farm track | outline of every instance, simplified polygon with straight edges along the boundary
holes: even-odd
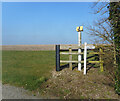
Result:
[[[0,84],[2,85],[2,86],[0,90],[2,90],[2,99],[41,99],[43,98],[37,95],[38,96],[34,96],[34,94],[31,94],[33,93],[24,89],[25,88],[17,87],[13,86],[5,84],[5,85]]]

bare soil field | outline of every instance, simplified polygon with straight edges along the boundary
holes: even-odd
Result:
[[[2,47],[2,50],[15,50],[18,51],[16,50],[23,51],[31,51],[29,50],[33,51],[46,50],[55,50],[55,45],[5,45],[1,46],[0,45],[0,50],[1,48]]]
[[[9,50],[22,51],[33,51],[46,50],[55,50],[55,45],[54,44],[52,45],[4,45],[0,46],[0,51],[1,49],[4,50]],[[76,44],[62,44],[60,45],[62,49],[70,48],[69,47],[69,45],[73,47],[72,48],[78,49],[77,48],[78,45]],[[93,46],[93,44],[87,44],[87,46]],[[82,47],[84,47],[84,44],[82,44]],[[102,44],[96,44],[97,45],[95,46],[100,45]],[[102,45],[106,45],[107,44],[103,44]]]

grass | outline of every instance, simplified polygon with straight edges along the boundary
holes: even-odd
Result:
[[[38,89],[45,82],[49,79],[51,75],[51,72],[54,68],[55,70],[55,51],[3,51],[2,54],[2,78],[3,84],[7,84],[8,83],[12,85],[19,86],[21,86],[25,88],[25,89],[34,90]],[[69,55],[61,55],[61,59],[63,60],[67,60],[69,59]],[[73,55],[73,60],[77,60],[78,56],[77,55]]]
[[[2,78],[3,84],[7,84],[8,83],[12,85],[18,86],[22,86],[26,89],[33,90],[35,90],[41,86],[41,84],[42,84],[48,80],[51,75],[50,71],[51,72],[54,68],[55,70],[55,51],[3,51],[2,54]],[[68,58],[68,56],[63,56],[63,55],[60,57],[64,59]],[[77,59],[77,55],[72,57],[74,58],[72,59]]]
[[[3,51],[2,56],[2,80],[5,85],[7,83],[18,86],[22,86],[27,89],[32,90],[34,90],[40,87],[40,85],[49,79],[50,75],[51,75],[50,72],[51,70],[55,69],[55,51]]]

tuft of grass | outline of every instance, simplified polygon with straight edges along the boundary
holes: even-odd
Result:
[[[42,76],[42,78],[41,76],[38,80],[37,78],[35,85],[37,86],[41,86],[40,85],[48,80],[48,78]]]
[[[66,94],[70,93],[70,90],[66,89],[64,91]]]

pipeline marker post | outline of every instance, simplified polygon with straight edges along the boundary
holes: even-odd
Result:
[[[81,51],[81,47],[80,49],[81,45],[81,31],[83,31],[83,26],[80,26],[76,28],[76,30],[78,33],[78,48],[79,46],[78,51],[79,55],[78,56],[78,71],[81,71],[81,53],[80,55]]]
[[[87,52],[87,43],[85,41],[84,46],[84,75],[86,75],[86,64]]]
[[[79,30],[78,35],[78,44],[79,48],[78,49],[78,53],[81,53],[81,47],[80,49],[81,43],[81,32]],[[79,61],[78,66],[78,70],[81,71],[81,54],[79,54],[78,57],[78,63]]]
[[[60,71],[60,45],[56,45],[56,71]]]

